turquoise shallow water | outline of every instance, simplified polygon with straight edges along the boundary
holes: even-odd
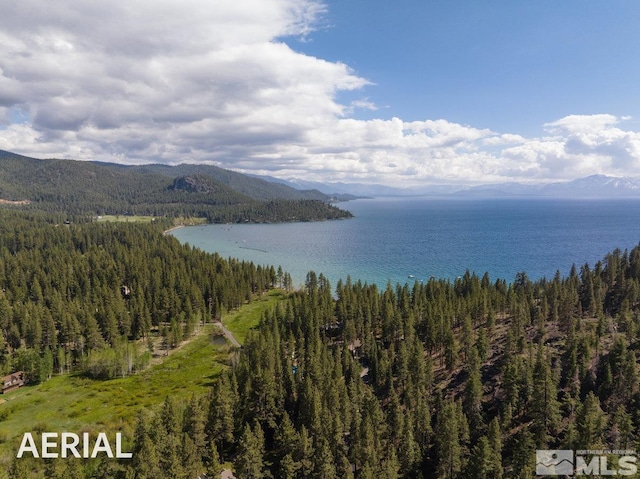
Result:
[[[501,278],[511,282],[519,271],[524,271],[533,279],[553,276],[557,270],[567,275],[572,265],[594,264],[615,248],[630,249],[640,243],[640,200],[466,199],[404,199],[359,200],[339,205],[355,213],[355,218],[348,220],[308,223],[252,225],[211,225],[182,228],[171,233],[179,240],[208,251],[265,265],[281,266],[292,275],[296,285],[302,284],[309,269],[326,275],[334,286],[339,278],[350,277],[383,286],[389,281],[402,283],[428,279],[432,276],[452,279],[463,274],[468,269],[480,275],[489,272],[491,279]]]

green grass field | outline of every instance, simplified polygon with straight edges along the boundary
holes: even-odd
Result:
[[[137,414],[142,409],[151,409],[159,407],[167,396],[184,399],[188,399],[192,394],[204,394],[226,366],[229,347],[212,342],[213,325],[207,325],[200,334],[157,364],[138,374],[125,378],[101,381],[89,379],[78,375],[55,376],[42,384],[24,387],[0,397],[4,401],[0,406],[0,464],[6,464],[18,449],[23,434],[28,431],[75,432],[108,432],[123,431],[125,438],[131,438]],[[263,311],[274,306],[284,293],[275,291],[225,316],[222,320],[238,341],[243,342],[248,331],[258,325]]]
[[[125,222],[144,222],[148,223],[154,221],[155,217],[154,216],[134,215],[105,215],[97,217],[98,221]]]
[[[157,407],[168,395],[187,399],[192,394],[204,393],[224,367],[224,362],[227,357],[226,348],[213,345],[211,341],[212,326],[207,326],[207,331],[157,364],[138,374],[124,378],[101,381],[89,379],[78,375],[68,375],[56,376],[41,384],[25,387],[4,396],[6,402],[0,405],[0,458],[5,459],[17,449],[23,433],[29,431],[63,431],[76,432],[83,431],[94,432],[122,430],[130,438],[137,413],[142,409]]]
[[[254,329],[259,325],[263,311],[269,310],[274,307],[279,300],[284,298],[285,293],[281,290],[273,290],[264,296],[243,307],[240,312],[231,314],[223,315],[222,320],[223,324],[232,332],[234,336],[241,344],[244,343],[248,331]]]

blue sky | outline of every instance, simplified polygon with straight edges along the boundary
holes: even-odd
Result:
[[[127,163],[210,163],[243,172],[329,182],[338,181],[410,186],[438,183],[478,183],[562,181],[592,174],[640,176],[640,2],[629,0],[430,1],[330,0],[153,0],[94,2],[28,0],[0,2],[0,148],[42,158],[59,157]]]
[[[411,121],[429,118],[441,118],[478,127],[523,134],[541,134],[542,124],[573,114],[609,113],[619,116],[635,115],[640,109],[640,95],[634,94],[640,84],[640,3],[631,1],[594,2],[588,1],[458,1],[452,2],[408,0],[393,2],[377,0],[334,0],[327,3],[328,10],[322,27],[306,41],[291,41],[292,47],[321,58],[343,62],[376,85],[364,89],[363,93],[380,108],[374,112],[359,112],[359,118],[389,118],[396,116]]]

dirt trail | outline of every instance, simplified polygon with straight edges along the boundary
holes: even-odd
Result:
[[[231,332],[226,328],[222,322],[217,321],[213,324],[220,329],[225,337],[233,346],[237,347],[241,347],[241,345],[236,339]]]

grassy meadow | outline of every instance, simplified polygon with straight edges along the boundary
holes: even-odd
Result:
[[[238,341],[243,344],[249,331],[255,328],[259,325],[263,311],[270,310],[268,309],[274,307],[278,300],[284,298],[285,293],[280,290],[273,290],[267,295],[244,306],[241,310],[241,314],[235,313],[223,315],[222,320],[223,324],[230,330]]]
[[[155,220],[155,216],[135,215],[104,215],[97,217],[97,221],[112,222],[136,222],[149,223]]]
[[[167,396],[186,399],[195,394],[204,394],[228,363],[230,347],[213,340],[216,329],[212,324],[207,324],[195,337],[165,357],[156,358],[153,365],[144,371],[128,377],[109,380],[93,380],[80,375],[58,375],[43,383],[24,387],[0,397],[0,464],[6,464],[18,449],[24,432],[88,432],[93,433],[122,431],[127,442],[132,436],[136,416],[140,410],[159,407]],[[248,331],[258,325],[263,311],[274,306],[284,293],[274,291],[234,312],[224,315],[223,322],[241,344],[244,340]]]

